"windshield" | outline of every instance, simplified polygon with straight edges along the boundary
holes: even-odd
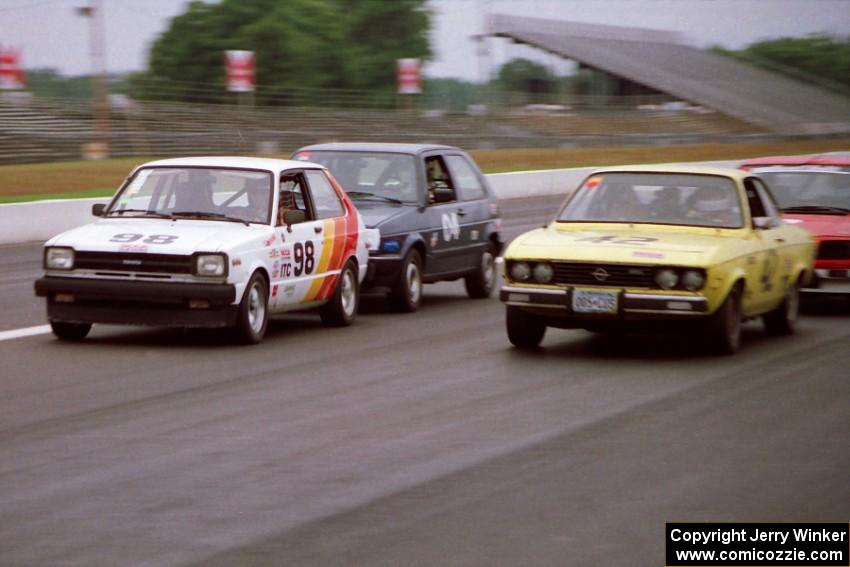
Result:
[[[743,225],[741,208],[737,189],[733,180],[722,176],[686,174],[648,173],[603,173],[589,177],[576,192],[559,215],[558,222],[609,222],[646,223],[731,228],[738,228]]]
[[[247,222],[269,223],[272,198],[272,174],[267,171],[215,168],[175,167],[140,168],[115,198],[106,214],[110,216],[164,216],[178,218],[182,216],[210,220],[237,220]]]
[[[386,201],[397,201],[405,203],[417,203],[419,199],[417,190],[415,161],[413,156],[404,154],[369,152],[303,151],[297,154],[294,159],[322,164],[327,167],[352,200],[359,201],[375,200]]]
[[[759,175],[766,181],[779,205],[782,209],[807,206],[850,209],[850,173],[836,172],[794,171],[758,171]]]

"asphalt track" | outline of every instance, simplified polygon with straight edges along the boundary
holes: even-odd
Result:
[[[233,347],[213,333],[98,326],[82,344],[64,344],[45,333],[0,341],[0,565],[638,565],[663,565],[664,521],[849,521],[850,512],[850,314],[837,304],[809,311],[793,337],[767,338],[756,321],[746,324],[742,351],[733,357],[711,357],[695,346],[699,337],[629,336],[617,343],[580,331],[550,330],[539,352],[524,353],[511,349],[504,332],[504,311],[498,300],[467,300],[460,282],[428,286],[422,311],[408,316],[387,311],[379,299],[366,300],[353,328],[325,330],[312,313],[273,320],[266,341],[255,347]],[[40,272],[40,245],[0,246],[0,332],[45,325],[43,302],[33,296],[32,283]],[[554,206],[551,198],[504,203],[507,237],[542,223]]]

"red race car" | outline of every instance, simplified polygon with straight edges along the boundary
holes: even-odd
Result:
[[[756,158],[742,162],[740,168],[758,173],[769,185],[786,222],[799,224],[814,234],[818,242],[818,252],[815,264],[815,275],[809,287],[802,291],[808,294],[841,294],[850,298],[850,155],[811,155],[807,156],[787,156]]]

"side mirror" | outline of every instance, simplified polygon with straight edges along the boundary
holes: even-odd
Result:
[[[455,200],[455,194],[453,190],[447,187],[439,186],[431,188],[431,194],[433,198],[433,203],[441,203],[450,202]]]
[[[103,203],[97,203],[92,205],[91,212],[93,216],[100,217],[104,216],[106,209],[107,205]]]
[[[753,228],[757,230],[765,230],[770,228],[773,226],[773,222],[771,218],[763,216],[753,217]]]
[[[302,210],[286,210],[283,215],[283,220],[286,225],[289,226],[293,224],[297,224],[306,221],[306,213]]]

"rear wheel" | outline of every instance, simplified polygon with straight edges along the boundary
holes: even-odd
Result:
[[[734,354],[740,348],[742,318],[741,311],[741,285],[736,285],[729,293],[724,302],[708,321],[708,340],[712,351],[718,354]]]
[[[510,305],[506,307],[506,328],[508,337],[511,343],[516,347],[522,349],[529,349],[538,347],[544,336],[546,329],[546,325],[537,317],[524,311],[520,308]]]
[[[359,289],[357,277],[353,262],[349,260],[342,269],[331,300],[320,308],[320,315],[323,323],[332,326],[346,326],[351,325],[355,318],[359,301]]]
[[[256,344],[262,340],[266,332],[268,320],[268,287],[265,280],[259,272],[255,272],[251,277],[247,286],[238,310],[235,331],[236,339],[240,342],[246,344]]]
[[[800,301],[799,283],[795,283],[794,285],[790,286],[781,304],[774,310],[765,314],[762,318],[767,334],[777,336],[788,335],[793,334],[799,313]]]
[[[401,270],[398,279],[391,292],[390,299],[393,304],[399,311],[408,312],[413,312],[417,310],[421,304],[422,294],[422,263],[419,251],[414,248],[409,251],[403,260]]]
[[[61,340],[72,341],[78,341],[84,339],[90,331],[92,324],[88,323],[80,323],[53,321],[50,321],[51,329],[55,336]]]
[[[490,296],[495,286],[496,279],[495,258],[495,246],[490,242],[482,253],[476,271],[465,277],[465,287],[470,298],[485,298]]]

